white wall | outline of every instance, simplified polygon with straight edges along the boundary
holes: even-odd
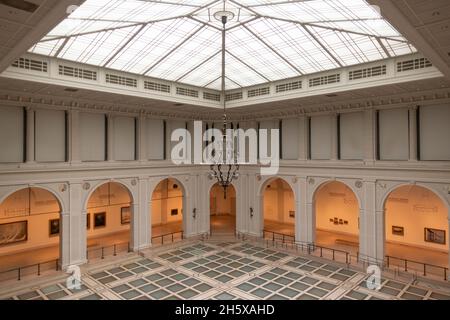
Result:
[[[311,135],[310,139],[311,143],[310,149],[311,151],[311,160],[326,160],[331,159],[332,155],[332,139],[337,133],[332,130],[333,126],[332,124],[333,118],[329,115],[322,116],[315,116],[311,117],[311,125],[310,129]]]
[[[388,198],[385,205],[386,233],[386,240],[389,242],[398,243],[439,250],[448,251],[448,214],[447,209],[438,196],[432,192],[422,187],[410,185],[401,187],[393,191]],[[424,228],[431,228],[445,231],[446,241],[444,245],[427,242],[424,239]],[[392,226],[404,227],[404,236],[392,234]]]
[[[36,110],[35,117],[35,157],[37,162],[64,162],[66,159],[66,116],[65,111],[53,110],[43,110]]]
[[[135,160],[136,156],[136,133],[135,118],[129,117],[115,117],[114,120],[114,160],[123,161],[130,161]]]
[[[330,182],[320,188],[316,193],[314,199],[315,203],[316,229],[340,233],[355,235],[359,235],[358,217],[359,219],[359,207],[357,199],[352,190],[344,184],[340,182]],[[335,218],[348,222],[348,224],[335,224],[329,220]]]
[[[296,118],[292,119],[286,119],[282,120],[282,159],[289,160],[297,160],[299,157],[299,145],[298,140],[300,139],[300,135],[299,120]]]
[[[364,112],[354,112],[352,113],[344,113],[340,115],[340,159],[347,160],[360,160],[364,159]]]
[[[379,153],[380,160],[408,160],[409,156],[409,123],[408,108],[397,108],[399,109],[383,110],[379,111]]]
[[[80,126],[79,130],[80,134],[80,145],[81,161],[104,161],[106,158],[106,119],[104,114],[84,113],[80,113]]]
[[[24,161],[24,108],[16,107],[10,107],[0,106],[0,163],[19,163]]]
[[[152,160],[163,160],[165,155],[164,154],[164,134],[165,136],[164,129],[164,120],[146,119],[146,123],[147,131],[146,135],[147,149],[146,147],[147,153],[147,159]]]
[[[450,135],[450,106],[446,105],[442,105],[438,106],[428,106],[419,108],[420,122],[420,160],[450,160],[450,141],[449,143]]]

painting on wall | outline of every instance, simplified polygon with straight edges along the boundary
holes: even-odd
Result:
[[[53,219],[49,220],[49,237],[58,236],[60,232],[60,219]]]
[[[437,244],[441,244],[445,245],[446,241],[446,234],[445,230],[434,229],[430,228],[425,228],[424,231],[425,231],[424,240],[427,242],[435,243]]]
[[[171,212],[171,216],[177,216],[178,214],[178,209],[172,209]]]
[[[0,224],[0,246],[8,245],[10,244],[27,241],[28,239],[28,231],[27,229],[28,225],[28,221],[20,221],[18,222],[8,223],[4,224]]]
[[[95,213],[94,216],[94,229],[99,228],[106,227],[106,212],[102,212],[100,213]]]
[[[395,235],[400,236],[404,236],[404,227],[400,226],[392,226],[392,234]]]
[[[86,220],[86,227],[88,231],[90,228],[90,219],[91,221],[90,217],[91,217],[90,213],[87,213]]]
[[[339,220],[336,216],[333,220],[334,225],[338,225],[339,224]]]
[[[289,211],[289,217],[291,218],[295,218],[295,211]]]
[[[127,207],[122,207],[121,210],[121,224],[123,225],[130,224],[131,218],[131,210],[129,206]]]

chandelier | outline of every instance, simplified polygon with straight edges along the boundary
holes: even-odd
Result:
[[[214,157],[214,162],[210,167],[211,170],[210,177],[217,179],[217,183],[223,188],[224,194],[224,199],[226,199],[228,187],[232,184],[233,181],[239,177],[239,165],[237,161],[238,158],[237,153],[234,148],[234,135],[227,135],[227,130],[228,120],[226,110],[226,98],[225,93],[226,89],[225,84],[225,41],[226,23],[235,17],[234,13],[226,10],[226,6],[224,1],[222,10],[218,11],[214,14],[215,19],[221,21],[223,26],[222,33],[222,63],[221,88],[223,100],[223,114],[222,143],[217,157]]]

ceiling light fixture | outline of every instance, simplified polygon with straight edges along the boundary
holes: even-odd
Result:
[[[221,84],[223,104],[223,121],[222,136],[223,138],[221,147],[217,158],[216,156],[214,162],[210,167],[211,170],[210,177],[217,179],[218,184],[223,188],[224,194],[224,199],[226,199],[228,187],[232,184],[233,181],[239,177],[239,165],[237,162],[237,154],[234,149],[233,135],[227,135],[227,131],[228,119],[226,111],[226,104],[225,93],[226,89],[225,84],[225,72],[226,68],[225,59],[226,53],[225,49],[226,39],[226,23],[234,18],[235,16],[233,12],[226,10],[226,1],[224,0],[222,10],[215,12],[214,16],[217,20],[221,21],[223,26],[222,33],[222,73],[221,78],[222,84]]]

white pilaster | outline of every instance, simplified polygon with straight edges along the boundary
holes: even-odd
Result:
[[[112,114],[108,114],[107,117],[107,161],[114,161],[114,117]]]
[[[364,144],[365,148],[364,153],[364,160],[367,162],[374,162],[376,159],[376,141],[377,137],[376,130],[376,111],[372,109],[373,110],[368,110],[364,111]]]
[[[417,129],[418,131],[417,124],[417,106],[409,108],[409,161],[417,161],[418,159],[418,134]]]
[[[26,163],[30,164],[35,162],[35,110],[32,108],[27,108],[26,111],[26,117],[27,121],[26,126]]]
[[[338,116],[337,114],[333,114],[331,118],[332,124],[331,123],[332,130],[331,137],[332,141],[331,146],[331,160],[338,160],[339,158],[339,150],[338,145],[339,141],[338,126]]]
[[[298,160],[304,161],[308,160],[309,156],[309,117],[307,116],[303,116],[299,117],[299,135],[298,139],[299,147],[299,158]]]
[[[137,126],[137,136],[136,134],[137,141],[136,145],[138,146],[136,151],[137,153],[137,160],[141,161],[142,162],[147,160],[146,139],[147,127],[147,122],[144,114],[142,113],[141,113],[136,122]]]
[[[304,177],[298,177],[296,203],[295,228],[295,240],[302,243],[311,242],[308,236],[311,232],[310,229],[315,227],[311,225],[311,220],[308,215],[307,206],[307,179]]]
[[[75,110],[70,110],[68,114],[68,129],[67,131],[69,136],[68,139],[68,158],[71,163],[81,163],[80,146],[80,141],[79,118],[79,111]]]

